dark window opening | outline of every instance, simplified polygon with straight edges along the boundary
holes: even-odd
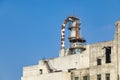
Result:
[[[108,72],[106,75],[106,80],[110,80],[110,74]]]
[[[43,74],[43,70],[41,68],[39,71],[40,74]]]
[[[107,47],[105,48],[106,50],[106,54],[105,52],[106,56],[106,63],[111,63],[111,47]]]
[[[79,77],[75,77],[75,80],[79,80]]]
[[[101,74],[98,74],[97,76],[97,80],[101,80]]]
[[[97,59],[97,65],[101,65],[101,59]]]
[[[83,80],[88,80],[88,77],[87,76],[83,76]]]

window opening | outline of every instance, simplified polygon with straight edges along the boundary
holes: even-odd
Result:
[[[97,65],[101,65],[101,59],[97,59]]]
[[[110,80],[110,74],[108,72],[106,75],[106,80]]]
[[[79,80],[79,77],[75,77],[75,80]]]
[[[41,68],[39,71],[40,74],[43,74],[43,70]]]
[[[87,77],[88,76],[83,76],[83,80],[88,80]]]
[[[97,76],[97,80],[101,80],[101,74],[98,74]]]
[[[105,48],[106,50],[106,54],[105,52],[106,56],[106,63],[111,63],[111,47],[107,47]]]

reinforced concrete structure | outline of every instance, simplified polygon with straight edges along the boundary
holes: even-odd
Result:
[[[26,67],[23,68],[23,75],[21,78],[21,80],[120,80],[120,21],[116,22],[115,26],[116,28],[114,39],[110,41],[96,43],[94,44],[90,44],[86,45],[84,44],[86,40],[85,40],[79,35],[80,25],[80,21],[77,17],[69,16],[64,22],[62,26],[61,33],[61,48],[60,50],[59,57],[48,59],[40,60],[38,64]],[[65,36],[65,27],[68,22],[70,24],[68,28],[70,31],[70,36],[68,37],[70,44],[69,48],[65,48],[65,44],[64,46],[65,40],[64,42]]]

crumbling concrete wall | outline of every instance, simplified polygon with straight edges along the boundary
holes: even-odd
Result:
[[[29,76],[25,76],[20,79],[23,80],[71,80],[71,73],[65,72],[59,72],[55,73],[50,73],[41,75]]]
[[[97,75],[101,74],[99,75],[101,75],[101,80],[106,80],[105,77],[105,76],[108,72],[110,75],[110,79],[113,80],[117,80],[117,72],[116,74],[117,70],[117,67],[116,69],[117,63],[116,65],[117,60],[115,59],[117,58],[116,55],[115,50],[116,46],[115,48],[114,43],[113,41],[107,41],[109,42],[104,42],[93,44],[90,45],[90,53],[89,51],[90,55],[90,66],[89,70],[91,70],[89,72],[90,76],[90,80],[96,80],[97,79]],[[105,60],[106,57],[105,52],[105,48],[103,48],[108,46],[112,47],[111,48],[111,57],[110,55],[111,59],[111,62],[110,63],[106,63],[106,58]],[[97,65],[97,59],[101,59],[101,65]]]
[[[75,80],[75,77],[80,80],[83,80],[83,77],[86,76],[90,80],[97,80],[97,75],[101,74],[101,80],[106,80],[106,74],[110,74],[110,80],[119,80],[120,70],[120,22],[117,22],[116,26],[115,39],[111,41],[95,43],[96,44],[90,44],[85,46],[86,48],[86,50],[79,54],[77,54],[65,56],[54,58],[52,59],[40,60],[38,65],[25,67],[23,69],[23,78],[22,76],[21,80]],[[111,52],[110,56],[111,62],[107,63],[106,62],[106,47],[111,47]],[[97,59],[100,59],[102,64],[98,65],[97,62],[98,64]],[[43,72],[40,72],[41,71]]]

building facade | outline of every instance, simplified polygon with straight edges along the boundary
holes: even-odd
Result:
[[[120,21],[116,22],[115,26],[116,28],[115,34],[114,36],[114,40],[92,44],[84,45],[85,40],[84,39],[80,37],[79,33],[80,27],[79,29],[80,23],[80,22],[78,18],[71,16],[73,17],[68,17],[64,22],[62,26],[61,33],[61,47],[59,55],[60,56],[56,58],[40,60],[38,64],[26,67],[23,68],[23,75],[21,78],[21,80],[120,80],[120,40]],[[65,49],[64,44],[64,39],[65,27],[67,23],[71,23],[71,25],[67,28],[69,29],[71,33],[69,38],[68,38],[71,45],[69,48]]]

